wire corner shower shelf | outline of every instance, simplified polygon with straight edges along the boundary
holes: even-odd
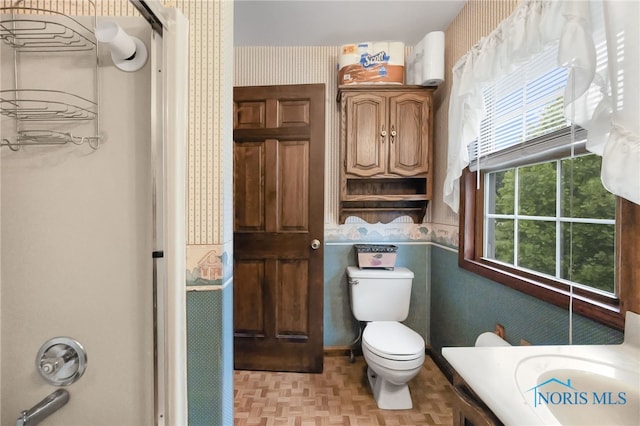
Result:
[[[3,135],[0,141],[0,147],[7,147],[13,151],[17,151],[23,146],[47,146],[73,144],[78,145],[86,144],[95,150],[100,146],[99,125],[98,56],[96,40],[93,31],[76,19],[63,13],[39,7],[32,7],[22,0],[18,0],[10,7],[0,7],[0,40],[13,50],[13,68],[14,76],[12,88],[0,90],[0,114],[15,121],[15,135],[8,137]],[[20,55],[36,54],[45,59],[47,54],[77,54],[77,51],[95,55],[95,67],[93,67],[93,100],[64,90],[44,88],[21,88],[19,84],[20,62]],[[92,134],[75,134],[76,129],[72,126],[84,123],[93,123]],[[92,20],[94,28],[96,22],[95,5],[92,1],[88,1],[89,8],[93,8]],[[85,127],[81,133],[88,132]]]

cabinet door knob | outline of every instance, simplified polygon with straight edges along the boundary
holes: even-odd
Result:
[[[391,143],[394,143],[394,139],[397,134],[396,130],[394,125],[392,125],[390,134],[391,136]]]
[[[313,239],[310,245],[313,250],[315,250],[319,249],[321,244],[319,240],[317,239]]]
[[[385,137],[387,136],[387,133],[384,125],[383,124],[381,131],[382,143],[384,144],[385,141]]]

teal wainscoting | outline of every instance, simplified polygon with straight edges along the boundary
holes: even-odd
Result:
[[[358,333],[358,324],[351,314],[348,288],[346,274],[346,267],[357,264],[353,243],[340,243],[325,243],[324,292],[324,347],[342,347],[351,345]],[[385,241],[384,244],[393,244],[398,246],[396,265],[405,267],[413,271],[415,275],[413,283],[409,316],[404,323],[422,336],[428,341],[429,319],[429,291],[427,278],[429,269],[428,248],[427,242],[409,243]]]
[[[473,346],[476,338],[480,333],[493,330],[496,323],[502,324],[506,330],[506,340],[517,346],[522,338],[533,345],[544,345],[569,344],[569,318],[566,310],[536,299],[523,293],[468,272],[458,267],[458,253],[454,250],[435,245],[431,249],[431,328],[430,333],[432,349],[439,355],[443,346]],[[573,344],[613,344],[622,343],[624,333],[578,315],[574,314],[573,321]]]
[[[209,289],[187,292],[187,340],[188,344],[187,363],[189,426],[233,425],[233,285],[228,285],[223,287],[219,286]]]

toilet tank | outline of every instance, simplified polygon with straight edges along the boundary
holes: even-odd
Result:
[[[407,318],[410,304],[412,282],[414,275],[408,268],[397,267],[393,270],[371,269],[361,269],[350,265],[347,269],[347,276],[350,295],[351,312],[358,321],[402,321]]]

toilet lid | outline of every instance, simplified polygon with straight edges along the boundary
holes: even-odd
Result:
[[[425,345],[423,338],[417,333],[399,322],[391,321],[377,321],[368,323],[364,330],[362,338],[370,349],[382,356],[407,355],[424,353]]]

